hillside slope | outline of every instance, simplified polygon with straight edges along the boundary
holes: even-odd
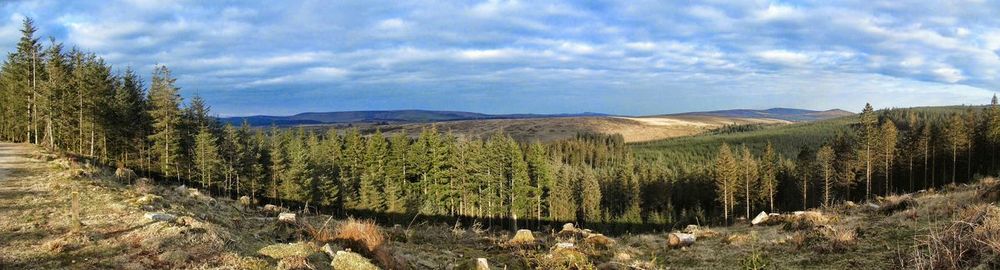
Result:
[[[823,111],[818,111],[801,109],[787,108],[770,108],[772,109],[760,110],[742,109],[681,113],[672,115],[702,115],[724,117],[755,118],[764,118],[777,119],[795,122],[802,122],[817,121],[853,115],[854,113],[838,109],[834,109]]]
[[[517,139],[529,141],[534,140],[550,140],[570,138],[582,133],[622,134],[626,142],[642,142],[698,134],[727,125],[756,124],[769,125],[778,125],[790,123],[788,121],[764,118],[736,118],[712,116],[692,116],[628,117],[571,117],[520,119],[468,120],[430,123],[393,124],[385,125],[352,125],[352,127],[361,127],[363,133],[373,133],[376,129],[386,133],[405,132],[413,137],[423,129],[435,126],[440,130],[461,136],[476,137],[484,137],[501,131]]]

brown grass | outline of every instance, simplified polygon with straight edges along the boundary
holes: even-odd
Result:
[[[907,194],[908,195],[892,195],[885,197],[880,198],[880,206],[878,210],[883,213],[892,213],[916,207],[917,206],[917,202],[911,195]]]
[[[981,179],[980,179],[978,187],[976,192],[978,197],[983,200],[987,202],[997,202],[1000,198],[1000,180],[992,177],[986,177]]]
[[[807,211],[797,215],[783,215],[776,221],[784,224],[784,229],[789,231],[800,230],[806,230],[829,224],[831,219],[821,213],[812,211]]]
[[[913,253],[909,262],[912,269],[962,269],[980,267],[992,268],[996,266],[993,261],[1000,253],[1000,208],[987,204],[979,204],[967,208],[957,215],[957,220],[942,229],[932,232],[920,239],[918,245],[913,249]]]
[[[352,251],[374,259],[381,267],[389,269],[400,269],[405,268],[405,263],[399,262],[392,255],[386,244],[385,234],[381,230],[372,220],[357,220],[352,217],[338,225],[336,231],[333,241]]]

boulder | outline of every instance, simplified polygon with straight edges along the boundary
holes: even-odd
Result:
[[[876,204],[870,202],[865,205],[871,210],[879,210],[880,206]]]
[[[173,215],[165,213],[159,213],[152,212],[144,214],[144,217],[152,221],[158,221],[171,222],[176,221],[177,217]]]
[[[767,220],[769,217],[769,215],[765,212],[761,211],[756,217],[751,220],[751,224],[753,225],[757,225],[767,221]]]
[[[488,262],[486,258],[477,258],[476,260],[476,264],[475,269],[478,270],[489,270],[490,268]]]
[[[379,270],[380,268],[371,263],[368,259],[356,253],[347,251],[338,251],[332,261],[331,265],[334,270]]]
[[[562,227],[562,231],[575,231],[577,230],[574,225],[573,223],[565,223]]]
[[[695,243],[696,239],[695,235],[691,234],[679,233],[670,233],[668,236],[668,245],[673,248],[686,247],[691,245]]]
[[[296,214],[294,213],[285,212],[279,214],[278,217],[279,222],[285,223],[292,224],[296,223]]]

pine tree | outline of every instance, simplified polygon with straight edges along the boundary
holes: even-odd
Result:
[[[194,162],[196,165],[198,177],[205,188],[210,191],[213,186],[213,181],[218,175],[222,165],[219,155],[216,136],[206,127],[202,126],[199,130],[195,141]]]
[[[1000,154],[1000,105],[998,105],[998,99],[995,93],[991,100],[991,105],[986,110],[986,137],[989,143],[992,144],[990,170],[995,172],[997,169],[997,155]]]
[[[799,187],[802,197],[802,209],[804,210],[808,209],[808,203],[809,183],[813,178],[816,170],[815,157],[815,153],[810,149],[804,146],[799,153],[795,165],[796,175],[799,180]]]
[[[739,166],[742,180],[740,184],[743,187],[744,191],[743,197],[745,205],[745,217],[750,218],[750,216],[752,205],[752,203],[758,199],[751,195],[751,189],[756,191],[759,186],[759,168],[758,163],[751,153],[748,147],[744,145],[742,148]],[[752,194],[758,194],[757,191]]]
[[[548,198],[548,204],[550,208],[549,213],[549,219],[557,221],[571,221],[576,220],[577,206],[574,193],[576,189],[575,184],[579,176],[575,172],[573,167],[566,165],[561,165],[559,168],[559,177],[555,178],[553,183],[553,187]]]
[[[963,147],[968,143],[968,130],[966,126],[966,123],[961,115],[956,113],[952,115],[948,124],[945,132],[947,143],[951,151],[952,157],[952,171],[951,180],[952,184],[956,183],[957,159],[958,152],[963,150]]]
[[[364,172],[361,178],[360,191],[362,208],[375,211],[384,211],[386,208],[386,203],[383,192],[385,189],[386,168],[388,155],[388,144],[380,131],[376,131],[376,133],[368,138],[364,160]]]
[[[878,157],[882,160],[883,166],[881,170],[884,175],[884,186],[883,195],[888,195],[891,191],[891,169],[890,165],[895,161],[895,157],[898,141],[898,131],[895,124],[890,119],[886,119],[882,124],[880,128],[879,142],[878,145],[880,149]]]
[[[534,187],[535,206],[536,206],[535,212],[537,220],[541,221],[544,215],[543,211],[548,210],[551,206],[545,204],[547,197],[552,192],[555,179],[555,172],[552,168],[544,147],[539,141],[531,144],[528,150],[527,159],[529,170],[529,174],[531,182]]]
[[[865,167],[866,190],[865,195],[865,199],[870,199],[871,193],[872,163],[875,157],[878,139],[878,135],[877,118],[871,105],[867,103],[866,104],[860,116],[860,127],[858,131],[859,143],[860,147],[861,159]]]
[[[734,155],[727,144],[723,142],[716,157],[714,170],[715,186],[717,192],[720,193],[718,198],[723,203],[724,213],[724,220],[728,224],[729,214],[732,209],[730,209],[732,194],[737,181],[739,178],[738,166]]]
[[[602,214],[603,214],[601,206],[602,192],[597,177],[592,169],[588,168],[584,168],[578,181],[580,187],[579,204],[583,219],[586,222],[597,222],[602,220]]]
[[[763,156],[760,165],[760,177],[762,189],[761,189],[768,201],[770,212],[774,212],[774,197],[777,193],[778,181],[779,158],[772,145],[769,141],[765,148]]]
[[[149,112],[150,116],[153,120],[153,132],[149,137],[157,149],[155,153],[160,163],[160,171],[167,177],[175,176],[180,177],[178,161],[181,157],[180,141],[181,135],[178,130],[181,123],[180,98],[177,92],[178,88],[174,86],[175,79],[171,77],[169,69],[164,66],[159,66],[154,69],[152,84],[149,93],[149,97],[151,108]]]
[[[823,145],[816,153],[816,162],[818,166],[820,174],[823,180],[823,207],[828,207],[830,204],[831,181],[835,172],[834,171],[835,153],[833,148],[829,145]]]

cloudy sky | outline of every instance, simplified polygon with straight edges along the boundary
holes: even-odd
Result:
[[[198,94],[207,99],[219,115],[290,114],[307,111],[398,109],[464,110],[491,113],[556,113],[593,112],[639,115],[713,109],[791,107],[814,109],[842,108],[856,112],[867,100],[877,107],[985,103],[1000,86],[1000,6],[990,1],[950,1],[930,2],[888,1],[880,4],[869,1],[681,1],[493,1],[196,1],[123,0],[119,1],[0,1],[0,51],[13,50],[22,18],[31,17],[37,22],[41,35],[96,53],[120,70],[129,65],[147,76],[156,63],[172,68],[185,97]]]

